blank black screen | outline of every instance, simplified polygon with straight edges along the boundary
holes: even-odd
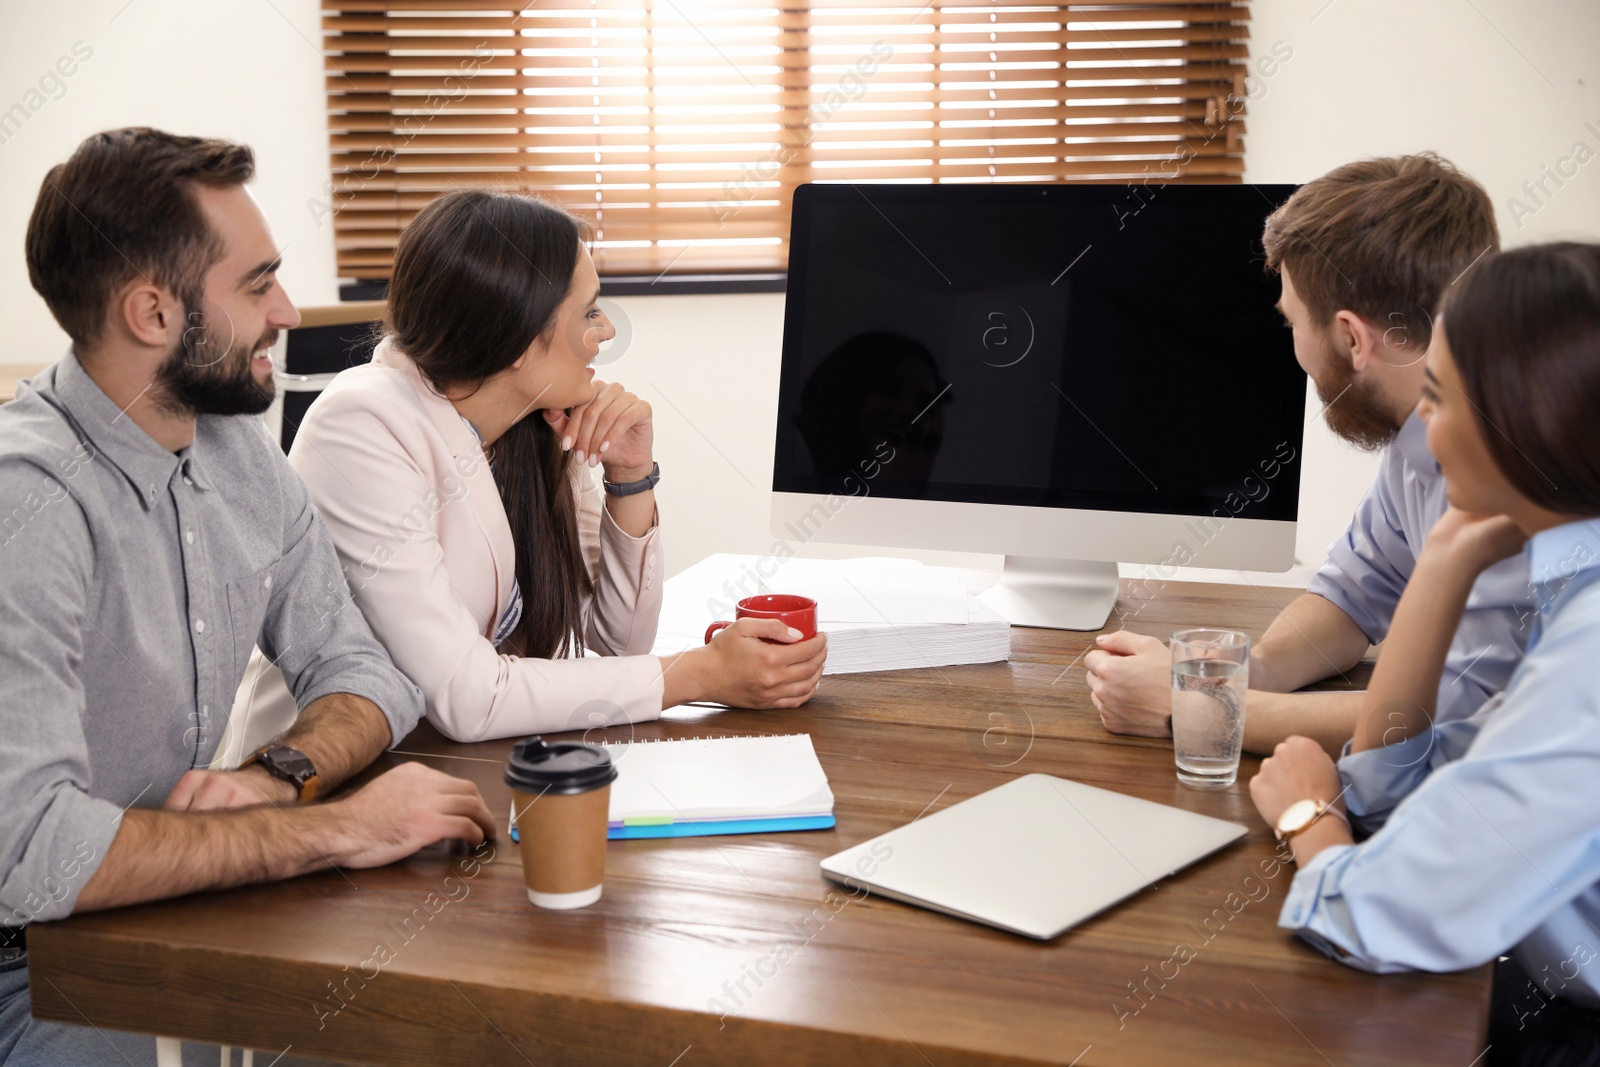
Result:
[[[1226,185],[802,185],[794,197],[774,490],[1170,514],[1230,514],[1287,521],[1296,518],[1306,382],[1275,304],[1279,281],[1263,269],[1262,224],[1294,187]]]

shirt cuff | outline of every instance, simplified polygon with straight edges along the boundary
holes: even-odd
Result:
[[[0,923],[11,926],[63,918],[71,913],[84,886],[96,872],[120,827],[124,810],[108,800],[94,798],[72,786],[59,786],[40,814],[20,858],[0,885]]]
[[[1346,904],[1340,884],[1350,862],[1355,858],[1358,845],[1336,845],[1323,850],[1300,870],[1291,884],[1279,917],[1279,926],[1292,931],[1309,945],[1338,962],[1356,969],[1378,974],[1400,972],[1415,969],[1370,956]]]
[[[633,709],[628,709],[635,722],[658,719],[664,710],[664,674],[659,657],[647,654],[638,656],[616,657],[622,662],[638,662],[637,690],[641,693],[641,703],[638,707],[637,716],[633,715]]]
[[[603,536],[634,548],[644,548],[659,531],[659,507],[653,511],[650,527],[641,535],[636,537],[623,530],[616,522],[608,508],[602,506],[600,528]]]
[[[1386,817],[1431,771],[1430,756],[1437,742],[1435,731],[1428,729],[1402,742],[1352,753],[1348,741],[1336,766],[1346,787],[1344,794],[1346,809],[1353,819],[1365,819],[1376,816]]]
[[[1386,629],[1372,613],[1351,597],[1344,583],[1350,580],[1344,572],[1330,563],[1326,564],[1315,573],[1307,584],[1307,592],[1323,597],[1348,616],[1370,642],[1379,643],[1385,635]]]
[[[1343,961],[1351,960],[1351,954],[1312,927],[1313,922],[1327,909],[1323,906],[1325,884],[1338,873],[1328,869],[1357,846],[1340,844],[1327,847],[1296,872],[1279,915],[1278,926],[1294,932],[1308,943],[1330,957]],[[1329,885],[1326,891],[1331,893],[1335,890]]]
[[[343,693],[368,699],[376,705],[387,721],[391,730],[391,743],[385,749],[393,749],[419,724],[426,710],[421,691],[395,668],[392,679],[369,677],[352,677],[352,672],[343,672],[305,693],[299,701],[299,709],[302,713],[311,703],[326,696]]]

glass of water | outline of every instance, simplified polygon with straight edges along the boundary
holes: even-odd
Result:
[[[1249,636],[1243,632],[1213,629],[1195,629],[1175,632],[1171,640],[1172,664],[1172,729],[1178,780],[1192,787],[1207,789],[1225,788],[1235,783],[1241,753],[1248,677]]]

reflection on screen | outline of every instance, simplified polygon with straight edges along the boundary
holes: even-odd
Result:
[[[1296,515],[1305,382],[1277,310],[1278,280],[1264,271],[1259,239],[1265,217],[1293,190],[1284,186],[1152,186],[1143,190],[1138,212],[1128,211],[1129,186],[1067,185],[1047,186],[805,186],[796,194],[774,483],[775,490],[1174,514],[1228,514],[1292,520]]]

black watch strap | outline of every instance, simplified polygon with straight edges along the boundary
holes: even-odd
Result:
[[[644,478],[637,481],[622,483],[615,483],[608,480],[604,481],[604,489],[607,494],[615,496],[626,496],[638,494],[653,489],[660,479],[660,473],[659,462],[653,463],[651,472]]]
[[[258,764],[272,776],[288,783],[296,788],[299,802],[306,803],[316,798],[319,784],[318,773],[311,759],[299,750],[286,745],[269,745],[255,753],[243,766]]]

